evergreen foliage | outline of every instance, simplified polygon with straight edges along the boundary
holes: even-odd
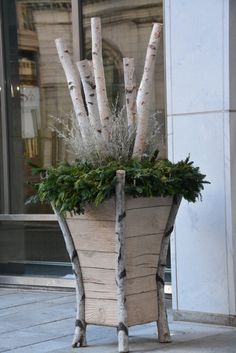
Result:
[[[115,195],[116,175],[116,171],[121,169],[126,171],[126,179],[125,190],[126,194],[135,197],[144,197],[165,196],[182,195],[188,202],[194,202],[199,198],[204,187],[204,183],[208,183],[205,179],[205,175],[201,174],[198,167],[195,167],[188,157],[187,159],[174,164],[167,160],[145,160],[139,161],[135,160],[131,160],[127,162],[113,161],[109,161],[105,164],[97,167],[86,162],[77,161],[71,165],[67,164],[61,164],[57,167],[51,167],[46,170],[33,166],[33,173],[41,173],[41,182],[35,185],[37,191],[37,195],[34,199],[43,202],[48,201],[53,203],[62,213],[66,212],[83,213],[86,205],[93,203],[97,206],[104,200],[109,198]]]

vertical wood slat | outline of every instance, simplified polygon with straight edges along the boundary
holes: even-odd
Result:
[[[143,306],[142,317],[141,323],[146,323],[158,320],[157,305],[157,300],[149,300],[149,291],[154,289],[153,284],[156,284],[156,274],[162,239],[170,211],[173,199],[172,197],[159,198],[134,198],[126,197],[126,204],[125,232],[126,282],[127,307],[128,317],[128,325],[138,324],[138,318],[133,308],[131,296],[137,302],[142,292],[142,301],[138,305],[139,307]],[[104,312],[103,305],[100,301],[108,299],[106,303],[106,311],[112,310],[112,304],[110,309],[109,307],[110,303],[117,298],[116,292],[115,275],[116,250],[115,231],[115,199],[106,200],[100,207],[87,207],[85,214],[79,215],[67,216],[67,223],[73,236],[75,246],[77,250],[84,279],[84,283],[86,295],[86,300],[97,298],[102,312]],[[94,307],[91,300],[86,305],[86,309],[89,313],[89,323],[105,325],[110,325],[110,319],[106,322],[103,315],[92,315],[92,311]],[[143,215],[147,216],[149,221],[143,220]],[[135,288],[137,288],[137,299],[135,296]],[[113,319],[117,322],[117,316]],[[132,223],[135,223],[132,230]],[[109,282],[113,276],[112,282]]]
[[[128,317],[128,325],[130,326],[144,324],[151,322],[156,322],[158,313],[157,302],[157,295],[156,290],[143,293],[133,294],[126,297],[127,301]],[[117,299],[98,298],[90,298],[86,296],[86,324],[92,324],[97,323],[101,325],[117,327],[118,317]]]

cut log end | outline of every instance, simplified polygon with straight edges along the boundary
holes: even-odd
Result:
[[[125,171],[123,170],[117,170],[116,172],[117,176],[125,176]]]
[[[129,351],[129,341],[128,343],[129,339],[127,333],[124,331],[122,330],[118,332],[118,343],[119,353],[128,353]]]

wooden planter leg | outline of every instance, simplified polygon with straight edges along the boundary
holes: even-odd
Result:
[[[119,352],[125,353],[129,351],[128,332],[128,323],[126,303],[126,290],[125,286],[126,282],[125,255],[125,250],[124,246],[125,240],[124,226],[125,212],[125,194],[124,190],[125,186],[125,171],[119,169],[116,173],[117,180],[116,189],[116,224],[115,228],[116,238],[116,249],[117,253],[116,270],[116,285],[117,289],[118,315],[118,342]]]
[[[171,342],[171,340],[168,322],[165,302],[164,283],[165,285],[164,279],[166,264],[167,255],[170,239],[171,233],[172,233],[176,216],[181,200],[181,195],[174,198],[167,224],[164,235],[162,241],[160,254],[156,276],[157,284],[158,311],[158,320],[157,324],[158,332],[158,339],[160,343],[167,343]]]
[[[76,281],[76,299],[77,307],[75,328],[74,337],[72,343],[73,348],[80,346],[81,347],[86,346],[86,333],[85,310],[85,295],[82,274],[78,256],[77,251],[76,251],[72,237],[66,222],[62,214],[55,208],[53,204],[51,204],[58,221],[60,228],[62,232],[67,250],[72,264],[72,268],[75,275]]]

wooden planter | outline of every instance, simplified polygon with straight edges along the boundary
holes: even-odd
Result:
[[[76,328],[73,346],[86,346],[86,324],[93,324],[118,327],[119,352],[128,352],[128,327],[133,325],[149,323],[154,321],[158,322],[158,337],[160,342],[170,342],[170,337],[164,300],[164,274],[169,240],[175,218],[180,202],[181,197],[135,198],[121,196],[123,203],[119,201],[118,193],[115,198],[106,201],[97,208],[88,206],[84,215],[67,215],[66,220],[55,210],[66,241],[67,249],[70,255],[77,281],[77,313]]]

